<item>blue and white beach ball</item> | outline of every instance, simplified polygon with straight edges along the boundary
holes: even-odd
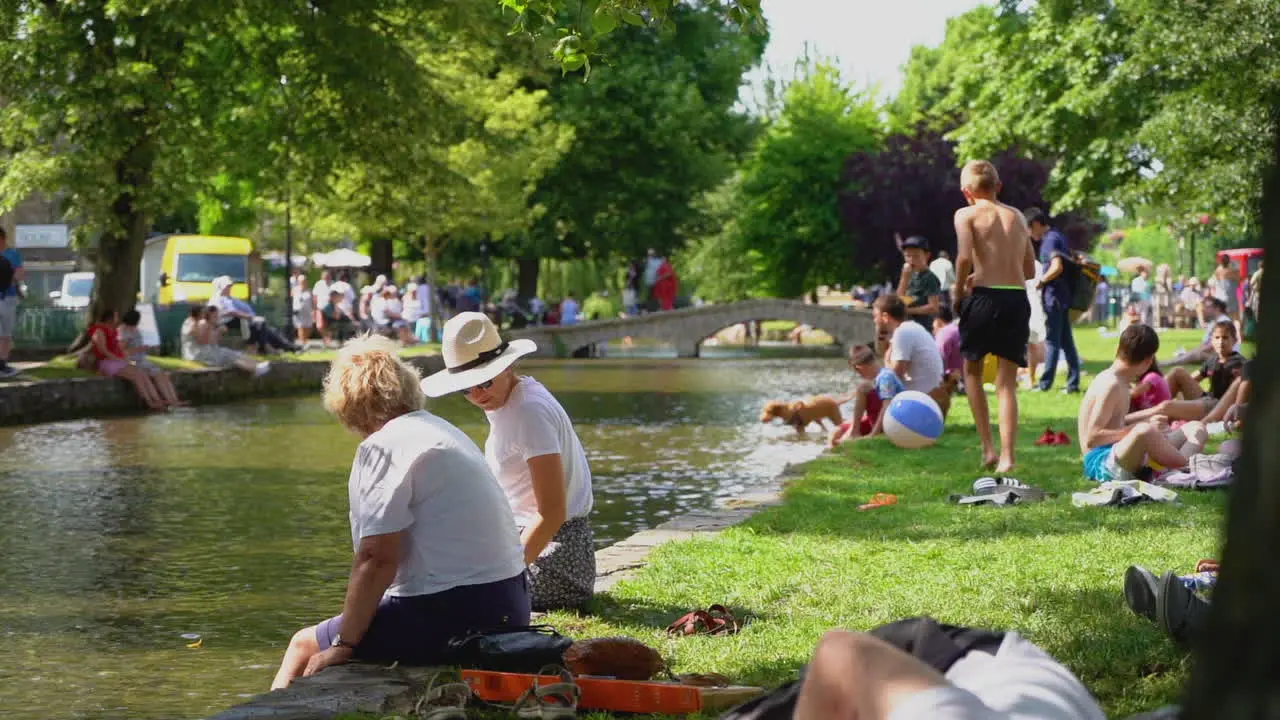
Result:
[[[905,391],[894,397],[888,407],[883,424],[883,431],[890,441],[899,448],[908,449],[922,448],[934,444],[942,433],[944,424],[941,410],[935,401],[926,394],[918,391]]]

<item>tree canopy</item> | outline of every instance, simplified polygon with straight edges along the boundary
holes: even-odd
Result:
[[[1265,101],[1280,88],[1280,0],[1241,0],[1167,3],[1156,0],[1117,0],[1110,2],[1055,0],[1029,4],[1002,2],[996,7],[981,7],[949,22],[946,38],[938,48],[917,50],[905,69],[905,84],[891,114],[901,123],[921,121],[949,129],[964,157],[992,155],[1011,146],[1055,162],[1047,191],[1058,209],[1093,209],[1105,203],[1162,208],[1170,219],[1210,212],[1228,233],[1256,233],[1257,206],[1273,123]]]
[[[741,155],[748,150],[757,130],[752,120],[735,108],[743,75],[759,61],[767,37],[743,34],[714,2],[685,3],[671,11],[666,27],[622,27],[603,40],[599,49],[606,62],[599,62],[587,83],[577,76],[554,77],[547,83],[552,118],[573,129],[573,144],[539,181],[532,199],[541,215],[525,238],[511,238],[507,254],[523,257],[520,287],[527,295],[536,284],[537,257],[590,257],[605,260],[640,257],[651,247],[667,253],[684,243],[683,228],[698,220],[697,197],[721,184],[733,171]]]
[[[853,269],[850,245],[841,225],[837,204],[842,187],[841,167],[848,154],[876,149],[880,141],[880,124],[874,100],[845,83],[833,64],[820,60],[799,66],[797,77],[785,87],[780,114],[768,127],[744,165],[738,195],[737,252],[753,253],[763,289],[783,297],[796,297],[819,284],[847,282]]]
[[[894,238],[920,235],[929,240],[933,252],[944,250],[955,256],[954,212],[966,204],[960,189],[960,163],[954,144],[937,131],[921,126],[912,132],[889,135],[882,149],[854,153],[844,162],[844,190],[839,205],[845,229],[853,240],[852,248],[861,279],[880,282],[887,275],[892,276],[903,260]],[[1049,203],[1044,192],[1050,172],[1049,164],[1024,157],[1018,152],[1006,151],[990,157],[1002,179],[1001,201],[1020,209],[1034,207],[1048,208]],[[1087,249],[1102,226],[1086,216],[1070,213],[1055,220],[1077,249]]]

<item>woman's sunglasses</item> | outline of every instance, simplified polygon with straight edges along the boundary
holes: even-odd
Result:
[[[496,378],[474,386],[473,386],[462,391],[462,394],[467,395],[476,390],[487,390],[493,386]]]

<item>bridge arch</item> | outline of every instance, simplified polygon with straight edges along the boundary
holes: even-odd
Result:
[[[787,320],[821,329],[842,345],[874,341],[875,332],[869,311],[808,304],[792,300],[759,299],[732,303],[703,306],[643,315],[632,318],[582,322],[576,325],[531,327],[512,332],[510,336],[531,339],[538,344],[540,357],[566,357],[576,349],[630,336],[650,338],[673,345],[679,357],[698,357],[702,341],[727,327],[751,320]]]

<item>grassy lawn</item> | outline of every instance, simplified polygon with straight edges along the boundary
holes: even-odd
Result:
[[[638,576],[599,599],[592,617],[558,614],[547,619],[566,633],[581,637],[620,634],[634,636],[661,650],[678,672],[717,671],[741,681],[771,687],[789,679],[808,659],[823,631],[833,628],[865,629],[908,616],[927,614],[949,623],[1018,630],[1061,660],[1082,678],[1112,717],[1176,702],[1189,668],[1188,659],[1146,621],[1133,615],[1124,605],[1120,576],[1129,564],[1189,572],[1199,558],[1216,556],[1224,493],[1181,493],[1182,506],[1075,509],[1069,493],[1085,489],[1078,447],[1037,448],[1032,443],[1047,424],[1074,435],[1078,397],[1021,394],[1023,417],[1017,478],[1061,495],[1042,504],[1006,508],[953,506],[946,496],[966,492],[980,472],[978,443],[965,401],[955,403],[943,440],[931,449],[905,452],[876,439],[814,461],[787,487],[785,504],[711,539],[669,544],[658,549]],[[723,601],[750,622],[734,637],[668,639],[662,628],[687,609]],[[1091,375],[1104,368],[1116,342],[1090,329],[1077,333]],[[862,512],[855,509],[877,492],[896,493],[899,505]],[[1196,342],[1196,333],[1167,333],[1162,356]]]
[[[82,377],[96,377],[95,373],[83,371],[77,368],[75,358],[65,354],[39,366],[26,369],[18,379],[29,379],[52,380]],[[282,362],[330,362],[337,357],[337,349],[329,350],[313,350],[295,355],[261,356],[260,359]],[[204,365],[179,358],[166,356],[148,356],[157,365],[169,371],[203,369]],[[416,345],[401,351],[401,357],[411,357],[439,354],[439,343]]]

